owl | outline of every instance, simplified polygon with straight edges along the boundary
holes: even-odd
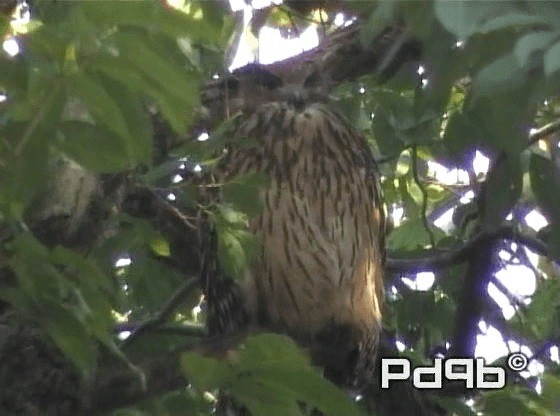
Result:
[[[231,138],[249,137],[257,144],[252,147],[235,147],[235,140],[211,173],[215,183],[227,182],[241,175],[260,173],[268,179],[267,189],[261,189],[262,212],[249,220],[248,231],[259,235],[261,244],[242,281],[234,282],[225,272],[214,255],[216,236],[209,222],[201,229],[202,284],[208,307],[207,325],[211,334],[225,334],[249,328],[258,328],[288,335],[309,351],[314,363],[322,367],[327,377],[341,386],[356,387],[368,382],[372,376],[380,331],[383,296],[384,228],[385,220],[376,164],[365,138],[342,116],[327,106],[325,88],[319,72],[310,67],[295,74],[285,70],[280,77],[257,65],[252,65],[237,74],[239,79],[230,79],[222,84],[227,90],[219,102],[228,107],[223,113],[242,111]]]

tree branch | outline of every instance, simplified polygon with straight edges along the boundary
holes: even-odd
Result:
[[[528,146],[531,146],[541,140],[545,140],[554,134],[560,132],[560,119],[550,123],[542,127],[531,133],[529,137]]]
[[[159,334],[167,334],[184,336],[201,337],[205,336],[207,332],[204,325],[190,324],[162,324],[154,327],[149,325],[146,329],[147,321],[140,322],[134,322],[117,324],[114,329],[115,333],[130,332],[136,332],[139,328],[144,327],[144,332],[156,333]]]
[[[328,37],[317,47],[290,58],[267,65],[262,65],[263,69],[280,78],[286,75],[305,72],[310,68],[314,68],[316,72],[321,74],[321,78],[325,80],[327,90],[345,81],[350,81],[362,75],[373,74],[380,83],[389,78],[405,63],[418,60],[420,56],[420,48],[419,43],[411,39],[406,31],[401,27],[390,27],[385,29],[368,45],[363,44],[360,35],[363,23],[357,22],[346,27],[340,28]],[[232,74],[227,74],[216,80],[211,80],[202,87],[201,100],[204,106],[203,117],[198,123],[210,129],[228,117],[230,97],[235,96],[228,91],[252,76],[252,71],[240,68]],[[198,130],[201,126],[195,126],[194,130]]]
[[[164,323],[165,321],[176,308],[184,299],[187,294],[195,287],[197,286],[199,281],[198,278],[191,278],[182,284],[172,296],[167,301],[160,311],[152,318],[145,321],[121,344],[121,348],[127,348],[131,344],[142,334]]]
[[[496,268],[495,260],[497,241],[497,237],[485,239],[478,244],[476,250],[472,252],[465,275],[455,318],[454,331],[451,343],[451,355],[458,357],[474,357],[476,342],[476,335],[478,331],[478,326],[484,306],[487,301],[488,297],[486,292],[488,283]]]
[[[480,249],[480,244],[488,240],[505,239],[512,240],[525,246],[542,256],[548,257],[549,253],[549,249],[545,243],[537,238],[526,235],[519,232],[510,226],[504,226],[491,233],[481,233],[457,249],[423,257],[410,258],[404,259],[389,258],[386,264],[386,268],[389,272],[396,273],[415,273],[423,271],[431,271],[449,267],[453,265],[467,261],[473,254]],[[433,250],[428,250],[427,253],[433,253]]]

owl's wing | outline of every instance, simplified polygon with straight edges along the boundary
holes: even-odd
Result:
[[[206,214],[201,214],[199,224],[199,236],[201,275],[201,285],[205,298],[207,315],[206,320],[209,335],[215,335],[235,332],[245,328],[248,322],[247,314],[244,310],[238,286],[231,277],[227,275],[218,262],[218,237],[215,226]]]

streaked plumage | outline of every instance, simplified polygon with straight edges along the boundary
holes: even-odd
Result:
[[[262,251],[252,265],[247,279],[237,286],[224,276],[218,265],[205,263],[203,278],[209,309],[209,328],[215,332],[227,332],[247,326],[257,326],[288,334],[310,349],[315,362],[326,367],[326,374],[336,382],[349,386],[371,377],[379,333],[383,292],[384,220],[375,164],[365,139],[343,118],[319,103],[305,104],[298,95],[297,100],[283,99],[262,104],[251,114],[246,115],[236,130],[235,136],[252,138],[258,141],[257,147],[231,149],[212,173],[218,182],[227,181],[238,175],[262,171],[270,180],[269,188],[262,190],[263,212],[250,220],[250,231],[262,233]]]

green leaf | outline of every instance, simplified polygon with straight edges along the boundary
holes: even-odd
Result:
[[[285,336],[274,334],[263,334],[248,338],[244,345],[242,354],[241,369],[245,369],[272,370],[287,364],[292,364],[296,367],[309,365],[310,361],[308,357],[301,352],[295,343],[291,338]],[[283,354],[278,354],[278,351],[283,351]]]
[[[458,1],[450,2],[446,0],[437,0],[435,3],[435,13],[440,22],[447,30],[456,35],[458,39],[465,40],[476,34],[484,34],[501,30],[509,30],[523,26],[546,23],[543,18],[534,16],[518,11],[512,2],[484,2]]]
[[[511,53],[503,56],[495,60],[481,69],[474,79],[474,95],[482,97],[492,95],[498,91],[511,89],[512,85],[518,85],[522,84],[524,80],[525,72],[520,68],[518,59]]]
[[[532,104],[533,100],[528,92],[529,88],[526,82],[521,89],[513,85],[511,90],[503,90],[490,96],[480,97],[469,102],[465,114],[471,123],[477,127],[476,131],[481,133],[477,148],[489,154],[497,154],[504,153],[517,159],[526,146],[527,140],[526,127],[532,123],[535,108]],[[522,106],[518,105],[512,106],[512,102],[522,102],[527,104]]]
[[[411,155],[409,150],[404,150],[400,155],[397,161],[395,172],[395,177],[399,178],[406,175],[410,172],[411,162]]]
[[[408,331],[410,325],[419,325],[424,326],[429,325],[435,314],[436,306],[434,292],[430,291],[418,291],[410,290],[408,291],[403,291],[402,298],[395,306],[398,325],[398,328],[404,331]],[[422,314],[418,315],[418,310],[422,310]]]
[[[560,391],[560,376],[557,374],[551,374],[550,372],[546,372],[543,376],[542,391],[541,396],[544,403],[549,409],[556,409],[560,408],[560,398],[558,394]]]
[[[548,244],[550,251],[549,258],[556,261],[560,260],[560,223],[555,223],[550,225],[550,234],[546,240],[545,240]]]
[[[181,355],[180,359],[182,371],[191,382],[201,391],[211,391],[225,386],[231,381],[232,369],[225,363],[213,358],[206,357],[194,352],[188,352]]]
[[[107,91],[111,91],[111,94],[118,106],[126,123],[129,134],[125,137],[127,148],[126,150],[132,165],[143,163],[147,164],[151,160],[152,152],[152,138],[153,136],[152,125],[148,117],[147,110],[142,102],[141,96],[135,93],[125,86],[106,77],[99,77],[99,81]]]
[[[136,409],[119,409],[111,413],[111,416],[150,416],[147,412]]]
[[[443,0],[436,0],[434,6],[435,14],[442,26],[450,32],[456,35],[459,40],[465,40],[474,33],[480,20],[485,16],[490,16],[488,4],[480,3],[476,5],[480,11],[476,13],[475,5],[466,1],[461,1],[451,2]]]
[[[321,373],[310,365],[309,359],[297,346],[294,341],[287,337],[275,334],[263,334],[248,338],[241,350],[233,368],[234,374],[228,389],[234,397],[256,415],[283,414],[289,414],[298,415],[302,414],[298,403],[304,403],[316,408],[326,415],[360,415],[360,410],[348,397],[344,392],[322,377]]]
[[[53,296],[58,293],[61,276],[52,266],[49,261],[49,253],[45,246],[30,234],[20,234],[12,243],[14,254],[9,263],[15,272],[21,289],[26,296],[36,301],[41,299],[44,296]]]
[[[0,57],[0,86],[5,93],[12,94],[20,94],[24,93],[27,87],[28,75],[29,68],[23,60],[10,58],[3,53]]]
[[[389,234],[388,243],[389,250],[413,250],[430,244],[429,235],[424,226],[424,224],[421,218],[414,218],[407,220]],[[435,238],[436,242],[441,238],[445,237],[445,233],[437,227],[433,226],[431,228]]]
[[[158,237],[150,241],[150,247],[156,255],[164,257],[169,257],[171,254],[171,249],[168,241],[162,237]]]
[[[208,159],[218,157],[227,146],[242,149],[249,149],[254,148],[259,144],[255,137],[235,136],[241,115],[241,113],[237,113],[219,124],[211,133],[208,140],[202,141],[190,141],[181,146],[181,150],[180,154],[190,157],[196,160],[203,161],[208,165]]]
[[[400,194],[400,199],[404,208],[405,212],[404,213],[406,217],[411,219],[421,216],[420,207],[422,200],[422,196],[417,184],[413,182],[410,171],[407,177],[402,176],[398,178],[398,190]],[[411,186],[415,189],[411,193]],[[419,198],[415,200],[414,196],[419,196]]]
[[[50,254],[50,258],[53,263],[63,265],[77,275],[82,283],[88,286],[97,288],[109,292],[114,289],[114,282],[112,278],[104,273],[94,261],[76,252],[66,248],[58,246],[54,248]]]
[[[216,24],[208,26],[210,16],[215,20],[224,15],[216,16],[216,13],[212,14],[213,9],[207,5],[202,9],[195,7],[189,8],[190,13],[183,12],[170,7],[164,7],[161,2],[151,1],[144,1],[140,2],[127,2],[83,4],[83,8],[88,18],[97,24],[128,26],[161,32],[170,38],[175,39],[181,36],[189,36],[199,41],[216,42],[219,38],[221,28],[216,28]],[[191,6],[195,5],[191,1]]]
[[[229,275],[234,279],[244,279],[249,266],[250,259],[254,257],[257,243],[255,235],[247,231],[222,226],[218,228],[218,257],[220,264]]]
[[[520,197],[522,189],[522,178],[523,174],[519,155],[512,154],[500,159],[490,171],[485,186],[484,192],[480,201],[479,208],[481,215],[481,225],[483,230],[487,232],[492,232],[501,226],[505,218],[510,212],[514,205]]]
[[[408,30],[410,30],[414,38],[418,38],[423,40],[434,32],[433,28],[438,23],[434,21],[435,19],[434,12],[432,7],[426,7],[426,5],[421,2],[401,2],[399,5],[400,10],[398,11],[402,14],[402,18]]]
[[[104,55],[99,57],[94,61],[88,62],[87,69],[89,73],[101,74],[114,80],[117,81],[132,91],[137,92],[142,92],[147,85],[148,85],[142,75],[134,66],[120,58],[108,55]]]
[[[374,114],[372,125],[375,139],[382,154],[389,156],[395,156],[401,153],[406,144],[413,144],[419,142],[418,136],[421,132],[424,121],[420,118],[416,116],[410,99],[399,93],[385,90],[383,91],[373,91],[371,100],[375,104],[371,110]]]
[[[170,185],[171,175],[179,170],[182,163],[181,161],[174,159],[172,160],[166,160],[158,165],[152,167],[145,173],[141,176],[142,182],[151,186],[157,187],[166,186]]]
[[[376,5],[374,10],[368,18],[367,23],[363,25],[360,34],[361,45],[367,47],[392,21],[396,8],[396,4],[392,2],[381,2]]]
[[[190,111],[199,102],[198,87],[202,79],[199,73],[192,71],[187,72],[173,68],[173,62],[162,58],[158,58],[159,65],[164,64],[172,68],[169,69],[184,79],[180,83],[188,85],[187,89],[183,90],[170,84],[166,78],[160,76],[160,74],[151,72],[149,63],[137,62],[134,57],[127,59],[103,56],[88,65],[88,71],[100,73],[120,83],[126,88],[155,100],[164,117],[176,132],[184,132],[191,116]],[[179,63],[174,66],[180,67]]]
[[[296,404],[302,402],[318,409],[328,415],[360,415],[359,409],[344,393],[331,383],[323,378],[318,370],[310,366],[309,360],[291,339],[284,336],[273,334],[264,334],[249,338],[240,354],[239,374],[232,391],[236,398],[248,405],[259,398],[266,404],[270,399],[270,392],[279,401],[285,404],[279,403],[279,410],[283,407],[295,413]],[[260,386],[266,387],[252,395],[250,388]],[[243,387],[244,383],[249,385],[241,392],[237,387]],[[262,415],[266,415],[266,407],[260,409]],[[245,393],[240,397],[234,393]],[[251,373],[251,378],[243,376]]]
[[[547,416],[550,414],[547,410],[542,408],[541,401],[536,392],[527,390],[517,386],[507,386],[505,389],[486,392],[483,396],[483,407],[485,415],[494,416],[501,416],[506,414],[510,415]]]
[[[102,273],[93,262],[70,250],[58,247],[51,252],[30,234],[23,234],[13,241],[14,254],[10,260],[10,264],[16,273],[19,285],[19,295],[14,298],[16,307],[23,307],[24,312],[31,316],[40,323],[60,349],[86,374],[92,371],[96,359],[96,344],[93,337],[110,347],[114,347],[112,309],[108,296],[113,286],[111,280]]]
[[[96,363],[96,348],[90,337],[86,328],[71,309],[66,308],[57,301],[53,299],[44,299],[43,304],[44,308],[40,317],[42,325],[58,347],[68,356],[80,370],[86,374],[90,374]]]
[[[546,76],[550,76],[556,73],[560,68],[560,41],[549,47],[544,55],[543,59],[544,63],[544,70]]]
[[[211,2],[198,0],[196,3],[202,12],[201,18],[196,19],[196,12],[192,14],[191,25],[189,28],[189,33],[193,40],[199,42],[205,42],[213,44],[222,49],[225,47],[232,34],[234,24],[230,22],[231,15],[228,7],[219,2]]]
[[[113,131],[118,135],[124,138],[129,137],[129,131],[122,110],[112,95],[99,81],[84,73],[79,72],[69,79],[68,88],[69,88],[68,95],[77,95],[84,103],[97,123],[104,126]]]
[[[1,13],[0,16],[0,34],[4,35],[8,31],[10,24],[10,20],[9,16],[6,15],[8,14]]]
[[[502,30],[519,29],[527,26],[540,25],[546,25],[551,22],[543,16],[533,16],[529,14],[516,11],[512,11],[507,13],[502,13],[502,15],[495,17],[486,21],[477,27],[476,32],[481,34],[485,34],[493,31]],[[504,4],[503,8],[507,10],[511,8],[511,5]]]
[[[140,40],[145,42],[138,42],[138,35],[124,32],[116,34],[115,39],[118,46],[123,55],[124,60],[127,61],[148,79],[150,79],[155,82],[166,91],[172,95],[180,97],[187,92],[190,86],[185,76],[185,70],[180,67],[174,67],[156,47],[158,46],[149,41],[148,37],[144,38],[140,37]]]
[[[232,204],[235,209],[244,212],[250,217],[257,215],[262,211],[262,200],[259,196],[261,191],[268,183],[268,178],[264,175],[260,173],[250,173],[245,175],[241,175],[236,177],[230,181],[224,183],[222,188],[224,201]]]
[[[60,124],[60,129],[63,140],[59,143],[60,149],[72,159],[88,170],[95,172],[104,173],[120,171],[132,167],[130,163],[131,158],[128,152],[128,147],[124,138],[102,127],[89,123],[77,121],[67,121]]]
[[[530,326],[530,331],[539,339],[548,339],[560,335],[560,279],[556,278],[551,278],[541,283],[532,299],[532,302],[526,307],[525,311],[526,325]]]
[[[531,59],[535,56],[540,56],[543,50],[548,47],[552,41],[558,38],[558,34],[551,31],[539,31],[537,32],[532,32],[524,35],[516,42],[513,53],[521,67],[526,67],[531,63]]]
[[[461,400],[459,399],[455,399],[444,397],[437,397],[437,402],[445,409],[450,412],[454,415],[459,416],[475,416],[478,414],[474,411]]]
[[[162,401],[168,416],[180,416],[197,415],[202,416],[208,414],[208,402],[202,397],[196,394],[190,389],[185,392],[181,391],[169,393],[164,397]]]
[[[258,236],[248,231],[247,226],[247,216],[224,205],[220,205],[217,212],[213,215],[213,219],[218,237],[218,260],[222,268],[234,279],[242,279],[246,277],[246,273],[251,262],[258,254],[261,246]]]
[[[141,305],[144,310],[148,312],[155,312],[159,310],[161,306],[174,292],[180,283],[184,281],[184,276],[167,266],[162,262],[154,260],[148,257],[141,256],[137,256],[130,266],[126,269],[125,278],[129,288],[129,295],[134,301],[135,305]]]
[[[190,208],[196,208],[199,201],[200,190],[196,184],[190,183],[184,183],[186,184],[181,184],[180,191],[177,193],[179,201],[187,207]]]
[[[384,155],[389,156],[396,156],[401,153],[405,146],[404,142],[396,135],[395,131],[388,118],[385,114],[376,114],[372,122],[374,136],[380,152]]]
[[[139,35],[135,33],[120,32],[115,35],[115,41],[119,48],[122,54],[122,59],[138,70],[145,78],[155,82],[158,87],[162,88],[170,95],[178,98],[191,97],[188,93],[193,86],[192,82],[184,68],[171,64],[170,57],[166,57],[161,49],[158,50],[158,45],[151,41],[149,37]]]
[[[29,204],[45,190],[49,176],[48,153],[49,146],[55,134],[51,129],[44,130],[40,127],[34,130],[30,123],[11,123],[0,130],[4,144],[14,143],[13,147],[17,149],[18,144],[25,142],[19,154],[13,154],[18,151],[13,149],[8,150],[3,146],[2,164],[0,164],[0,202],[3,206],[4,215],[19,219]]]
[[[200,73],[190,72],[185,74],[185,80],[189,86],[187,90],[183,92],[180,97],[169,94],[162,90],[156,85],[148,84],[146,87],[146,94],[151,97],[156,101],[161,112],[164,117],[169,123],[175,132],[182,134],[186,132],[188,124],[192,118],[192,110],[198,103],[199,96],[198,92],[201,79]]]

